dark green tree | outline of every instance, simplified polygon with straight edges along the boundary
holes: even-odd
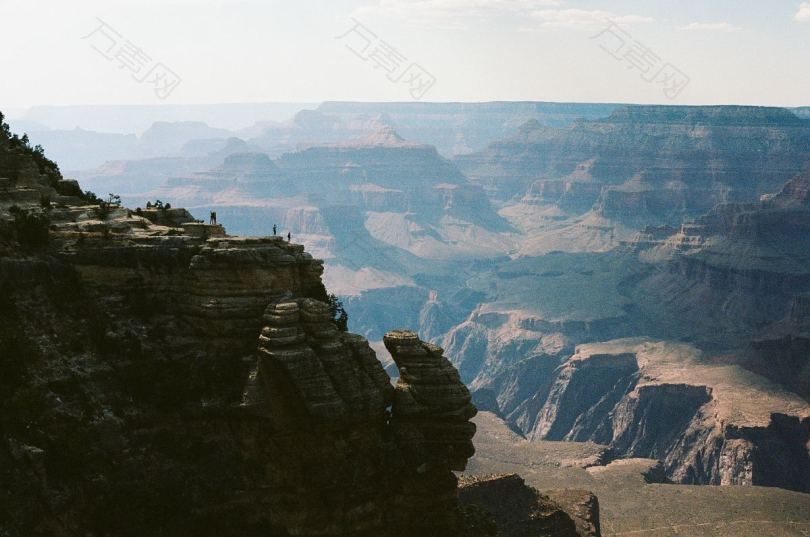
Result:
[[[99,204],[103,201],[93,192],[88,190],[84,192],[84,197],[87,202],[91,204]]]
[[[341,300],[334,294],[328,294],[328,303],[331,316],[339,331],[345,332],[348,331],[348,315]]]
[[[27,134],[23,134],[21,137],[12,133],[8,124],[4,121],[5,117],[0,111],[0,150],[5,146],[10,150],[6,155],[6,158],[10,159],[12,164],[21,164],[25,159],[29,158],[34,161],[40,174],[46,175],[51,186],[55,186],[62,177],[57,164],[46,157],[43,148],[39,145],[32,147]]]

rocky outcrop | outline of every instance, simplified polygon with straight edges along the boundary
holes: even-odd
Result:
[[[457,521],[452,516],[457,503],[456,479],[451,471],[464,471],[466,462],[474,453],[472,441],[476,426],[469,421],[476,413],[469,391],[461,381],[457,371],[442,354],[443,350],[431,344],[420,341],[414,332],[398,331],[385,334],[384,342],[399,370],[399,378],[396,384],[392,408],[391,427],[396,442],[403,450],[406,464],[411,473],[406,479],[403,488],[403,503],[418,506],[414,514],[419,513],[425,519],[407,517],[403,522],[411,525],[418,534],[425,531],[439,535],[451,533],[456,530]]]
[[[677,483],[706,484],[767,485],[807,491],[810,463],[807,442],[810,438],[810,405],[797,396],[738,366],[711,364],[703,354],[687,345],[632,339],[578,346],[576,353],[547,375],[540,375],[522,381],[535,389],[505,380],[493,385],[503,395],[497,399],[500,412],[530,439],[541,440],[592,441],[610,446],[616,456],[660,459],[668,479]],[[548,357],[546,370],[554,367],[554,360]]]
[[[0,191],[0,208],[17,206],[0,213],[0,305],[9,320],[0,326],[0,534],[12,537],[35,535],[204,535],[393,536],[465,534],[465,522],[458,509],[455,470],[463,470],[472,452],[474,406],[457,373],[438,349],[405,332],[392,332],[386,340],[402,371],[396,390],[364,338],[336,330],[321,277],[323,263],[280,237],[244,238],[190,231],[189,225],[222,229],[186,221],[187,213],[151,214],[159,223],[121,207],[91,205],[57,193],[46,178],[16,174]],[[7,161],[0,143],[0,168]],[[31,225],[38,234],[28,241]]]
[[[4,501],[3,529],[8,535],[139,532],[184,535],[215,530],[223,536],[265,531],[282,535],[411,535],[411,528],[422,527],[422,534],[447,535],[458,530],[453,469],[461,470],[472,449],[474,426],[467,421],[476,412],[455,371],[437,350],[415,340],[398,345],[403,379],[395,394],[385,373],[364,338],[336,331],[326,304],[310,296],[318,293],[320,265],[279,240],[231,245],[228,239],[196,245],[185,237],[162,244],[120,244],[116,238],[94,248],[92,239],[42,266],[54,283],[36,305],[31,304],[38,260],[7,261],[2,270],[3,293],[19,321],[0,337],[5,357],[20,374],[4,391],[2,472],[10,494]],[[65,307],[75,311],[68,321],[49,323],[48,337],[36,339],[37,317],[48,319]],[[48,516],[22,507],[24,503],[40,501]],[[168,509],[160,518],[153,515],[160,503]],[[96,309],[93,318],[82,312],[86,306]],[[69,285],[76,290],[62,297]]]
[[[498,536],[512,537],[597,537],[601,535],[599,523],[599,507],[595,496],[585,491],[573,490],[561,490],[543,494],[525,484],[518,475],[505,475],[466,476],[462,478],[459,494],[460,502],[466,506],[482,508],[494,521],[497,526]]]

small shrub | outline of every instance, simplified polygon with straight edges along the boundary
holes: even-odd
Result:
[[[120,196],[110,192],[106,200],[98,200],[99,208],[95,211],[100,220],[104,220],[108,217],[110,213],[113,208],[117,208],[121,206],[121,200]]]
[[[14,227],[17,239],[21,245],[29,247],[41,247],[47,245],[49,238],[49,233],[50,219],[46,213],[22,209],[14,205],[9,209],[14,218]]]

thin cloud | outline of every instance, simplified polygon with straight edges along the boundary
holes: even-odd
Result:
[[[531,15],[539,24],[539,28],[561,28],[590,30],[596,28],[604,27],[609,20],[621,25],[628,25],[653,22],[653,18],[637,14],[630,14],[620,15],[605,11],[597,10],[569,9],[545,9],[533,11]]]
[[[687,31],[697,31],[720,32],[733,32],[741,29],[741,28],[730,23],[726,22],[693,22],[680,28],[681,29]]]
[[[794,17],[795,20],[801,22],[810,22],[810,3],[806,2],[802,2],[800,5],[798,10]]]
[[[353,15],[361,19],[380,17],[399,19],[413,25],[435,28],[462,28],[472,20],[485,20],[489,17],[515,15],[526,16],[534,10],[560,5],[561,0],[380,0],[374,4],[363,6],[354,11]]]
[[[462,16],[529,12],[535,9],[560,5],[560,0],[380,0],[375,4],[360,7],[361,12],[410,17],[431,16],[436,18],[450,16],[458,17]]]

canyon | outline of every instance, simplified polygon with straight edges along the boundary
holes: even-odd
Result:
[[[113,201],[90,200],[75,181],[62,179],[55,164],[21,140],[0,137],[0,208],[0,297],[7,320],[0,329],[0,439],[0,533],[11,536],[110,535],[492,535],[500,526],[487,509],[501,478],[474,484],[478,495],[460,504],[456,475],[474,452],[471,395],[441,349],[408,331],[389,331],[383,340],[400,374],[394,386],[365,338],[337,329],[322,280],[323,264],[298,245],[277,237],[246,238],[228,235],[222,226],[199,223],[186,209],[162,207],[130,210]],[[511,513],[504,535],[519,535],[522,527],[534,527],[538,535],[599,535],[595,498],[586,510],[571,511],[519,481],[509,491],[526,499],[528,511]]]
[[[269,235],[274,224],[306,249],[289,254],[306,261],[319,276],[289,275],[272,292],[291,286],[299,311],[321,307],[301,300],[325,299],[319,281],[344,300],[355,336],[340,336],[356,362],[375,350],[382,364],[371,377],[387,374],[411,385],[385,335],[398,326],[418,333],[427,351],[448,357],[479,411],[473,444],[486,446],[470,459],[470,497],[489,497],[476,489],[482,473],[521,473],[526,484],[544,491],[559,485],[595,490],[608,509],[601,518],[610,533],[658,527],[650,518],[640,525],[629,514],[647,493],[664,504],[680,493],[706,501],[697,484],[750,489],[749,501],[734,492],[723,492],[737,508],[747,501],[771,502],[768,486],[790,490],[789,505],[805,505],[810,479],[810,363],[808,359],[810,121],[780,108],[594,105],[527,103],[440,104],[436,103],[324,103],[316,109],[297,113],[290,121],[259,123],[240,137],[233,131],[216,138],[182,141],[180,153],[124,160],[72,174],[98,192],[119,192],[133,208],[157,198],[188,209],[187,222],[166,226],[179,236],[215,232],[196,222],[215,210],[230,232],[258,237]],[[232,300],[234,319],[218,326],[208,305],[190,317],[229,351],[251,340],[238,330],[296,338],[284,325],[261,325],[270,300],[257,298],[249,317],[239,315],[247,300],[223,297],[217,308]],[[80,247],[69,262],[118,286],[142,290],[162,280],[103,268],[107,258],[136,255]],[[227,256],[266,256],[262,252],[293,247],[279,238],[196,237],[201,252]],[[200,290],[166,284],[135,294],[194,313]],[[90,233],[102,228],[92,219],[79,218],[75,209],[59,233]],[[161,253],[188,239],[130,239],[146,252],[159,242]],[[118,225],[128,234],[155,235],[155,223]],[[521,489],[514,477],[483,480],[495,489]],[[224,263],[205,291],[230,287]],[[245,378],[260,378],[255,361],[238,369]],[[535,465],[547,459],[557,470],[540,476]],[[265,282],[266,277],[252,268],[240,280]],[[512,463],[494,462],[508,448]],[[185,257],[173,269],[184,280]],[[540,505],[524,493],[530,511]],[[507,443],[499,449],[491,431]],[[613,483],[621,500],[610,500]]]
[[[323,138],[276,157],[257,151],[233,153],[212,170],[169,178],[158,189],[130,199],[135,204],[154,198],[177,200],[201,216],[213,209],[241,234],[266,234],[272,222],[291,232],[326,263],[325,283],[345,299],[352,325],[384,353],[382,337],[391,325],[409,326],[445,349],[482,408],[495,411],[528,438],[590,439],[598,428],[601,442],[612,443],[608,422],[616,404],[638,395],[633,384],[644,368],[628,365],[624,376],[600,378],[603,370],[595,367],[585,383],[600,386],[623,379],[626,385],[600,387],[591,408],[576,395],[571,400],[587,406],[570,412],[589,412],[590,433],[543,425],[543,411],[570,404],[543,398],[563,364],[577,353],[577,345],[641,337],[664,344],[687,343],[704,363],[740,368],[725,371],[742,387],[771,381],[787,397],[808,398],[805,324],[797,320],[806,288],[806,227],[810,221],[805,193],[810,159],[810,123],[779,108],[622,106],[559,108],[556,121],[525,104],[459,107],[415,107],[327,103],[311,114],[298,114],[293,131]],[[667,465],[669,479],[684,483],[751,483],[748,469],[705,469],[687,454],[683,430],[660,445],[615,440],[619,455],[685,460]],[[500,136],[519,119],[529,118],[504,140],[446,159],[430,145],[401,137],[399,130],[439,141],[432,118],[454,116],[455,129],[470,136]],[[805,489],[807,481],[783,475],[760,478],[756,483]],[[786,414],[798,422],[792,444],[801,445],[808,426],[804,410]],[[690,393],[711,393],[709,386],[694,379],[683,386]],[[336,125],[352,126],[342,141],[334,141]],[[481,130],[479,117],[497,117],[489,131]],[[798,450],[796,463],[804,468],[808,455]],[[715,427],[706,425],[701,434],[714,438]],[[702,404],[721,404],[706,394]],[[696,413],[685,408],[685,424]],[[723,421],[718,438],[727,438]]]

